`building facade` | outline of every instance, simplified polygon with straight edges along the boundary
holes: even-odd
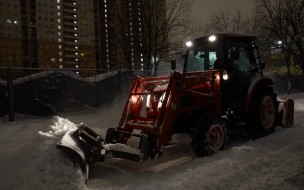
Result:
[[[96,69],[131,69],[142,70],[144,67],[144,61],[141,49],[142,21],[141,15],[142,9],[141,0],[50,0],[46,1],[42,0],[2,0],[0,3],[0,67],[41,68],[63,68]]]

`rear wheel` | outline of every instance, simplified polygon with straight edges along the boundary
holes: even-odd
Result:
[[[194,153],[198,156],[200,157],[212,155],[225,147],[227,139],[227,131],[225,125],[225,123],[218,117],[214,115],[209,115],[202,117],[197,123],[192,132],[192,142],[191,144],[193,148]]]
[[[276,94],[271,90],[266,91],[268,92],[263,93],[259,93],[255,94],[253,101],[252,101],[247,121],[247,125],[248,131],[252,138],[257,138],[268,135],[269,134],[275,132],[275,129],[276,125],[278,108],[276,100]]]

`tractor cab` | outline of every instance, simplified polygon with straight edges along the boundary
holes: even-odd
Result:
[[[236,108],[243,109],[250,84],[253,78],[257,75],[261,76],[263,75],[262,71],[263,65],[260,60],[258,49],[255,42],[255,35],[241,34],[220,33],[199,38],[187,43],[187,52],[185,57],[184,72],[192,72],[212,70],[220,70],[223,77],[221,77],[221,90],[223,94],[223,109],[231,108],[235,109]]]
[[[238,71],[243,72],[258,72],[262,73],[261,64],[259,56],[255,42],[255,36],[248,35],[224,34],[216,34],[196,39],[192,41],[187,42],[187,50],[185,62],[184,67],[184,72],[214,70],[212,69],[225,70],[231,72]]]

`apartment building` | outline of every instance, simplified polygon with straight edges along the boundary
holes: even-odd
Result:
[[[98,48],[99,46],[98,10],[96,5],[96,1],[92,0],[51,0],[47,1],[41,0],[5,0],[0,2],[0,67],[7,67],[42,68],[76,68],[93,69],[100,68],[99,52]]]
[[[131,69],[140,70],[144,69],[144,61],[142,52],[140,47],[141,43],[140,41],[142,33],[142,20],[141,16],[142,8],[141,0],[47,0],[2,0],[0,3],[0,67],[44,68],[68,68],[91,69]],[[123,35],[124,43],[117,39]]]
[[[141,29],[142,21],[140,18],[141,10],[141,0],[102,0],[99,7],[100,24],[101,60],[103,69],[112,68],[122,68],[139,70],[144,68],[143,65],[144,62],[142,54],[138,45],[141,33]],[[136,25],[138,27],[133,27]]]

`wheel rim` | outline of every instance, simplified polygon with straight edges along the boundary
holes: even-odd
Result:
[[[207,139],[208,145],[211,150],[219,150],[222,146],[224,142],[224,132],[222,126],[220,124],[216,124],[212,126],[208,132]]]
[[[269,96],[265,96],[262,101],[260,107],[260,120],[263,127],[267,129],[271,128],[274,123],[275,117],[275,107],[273,99]]]

